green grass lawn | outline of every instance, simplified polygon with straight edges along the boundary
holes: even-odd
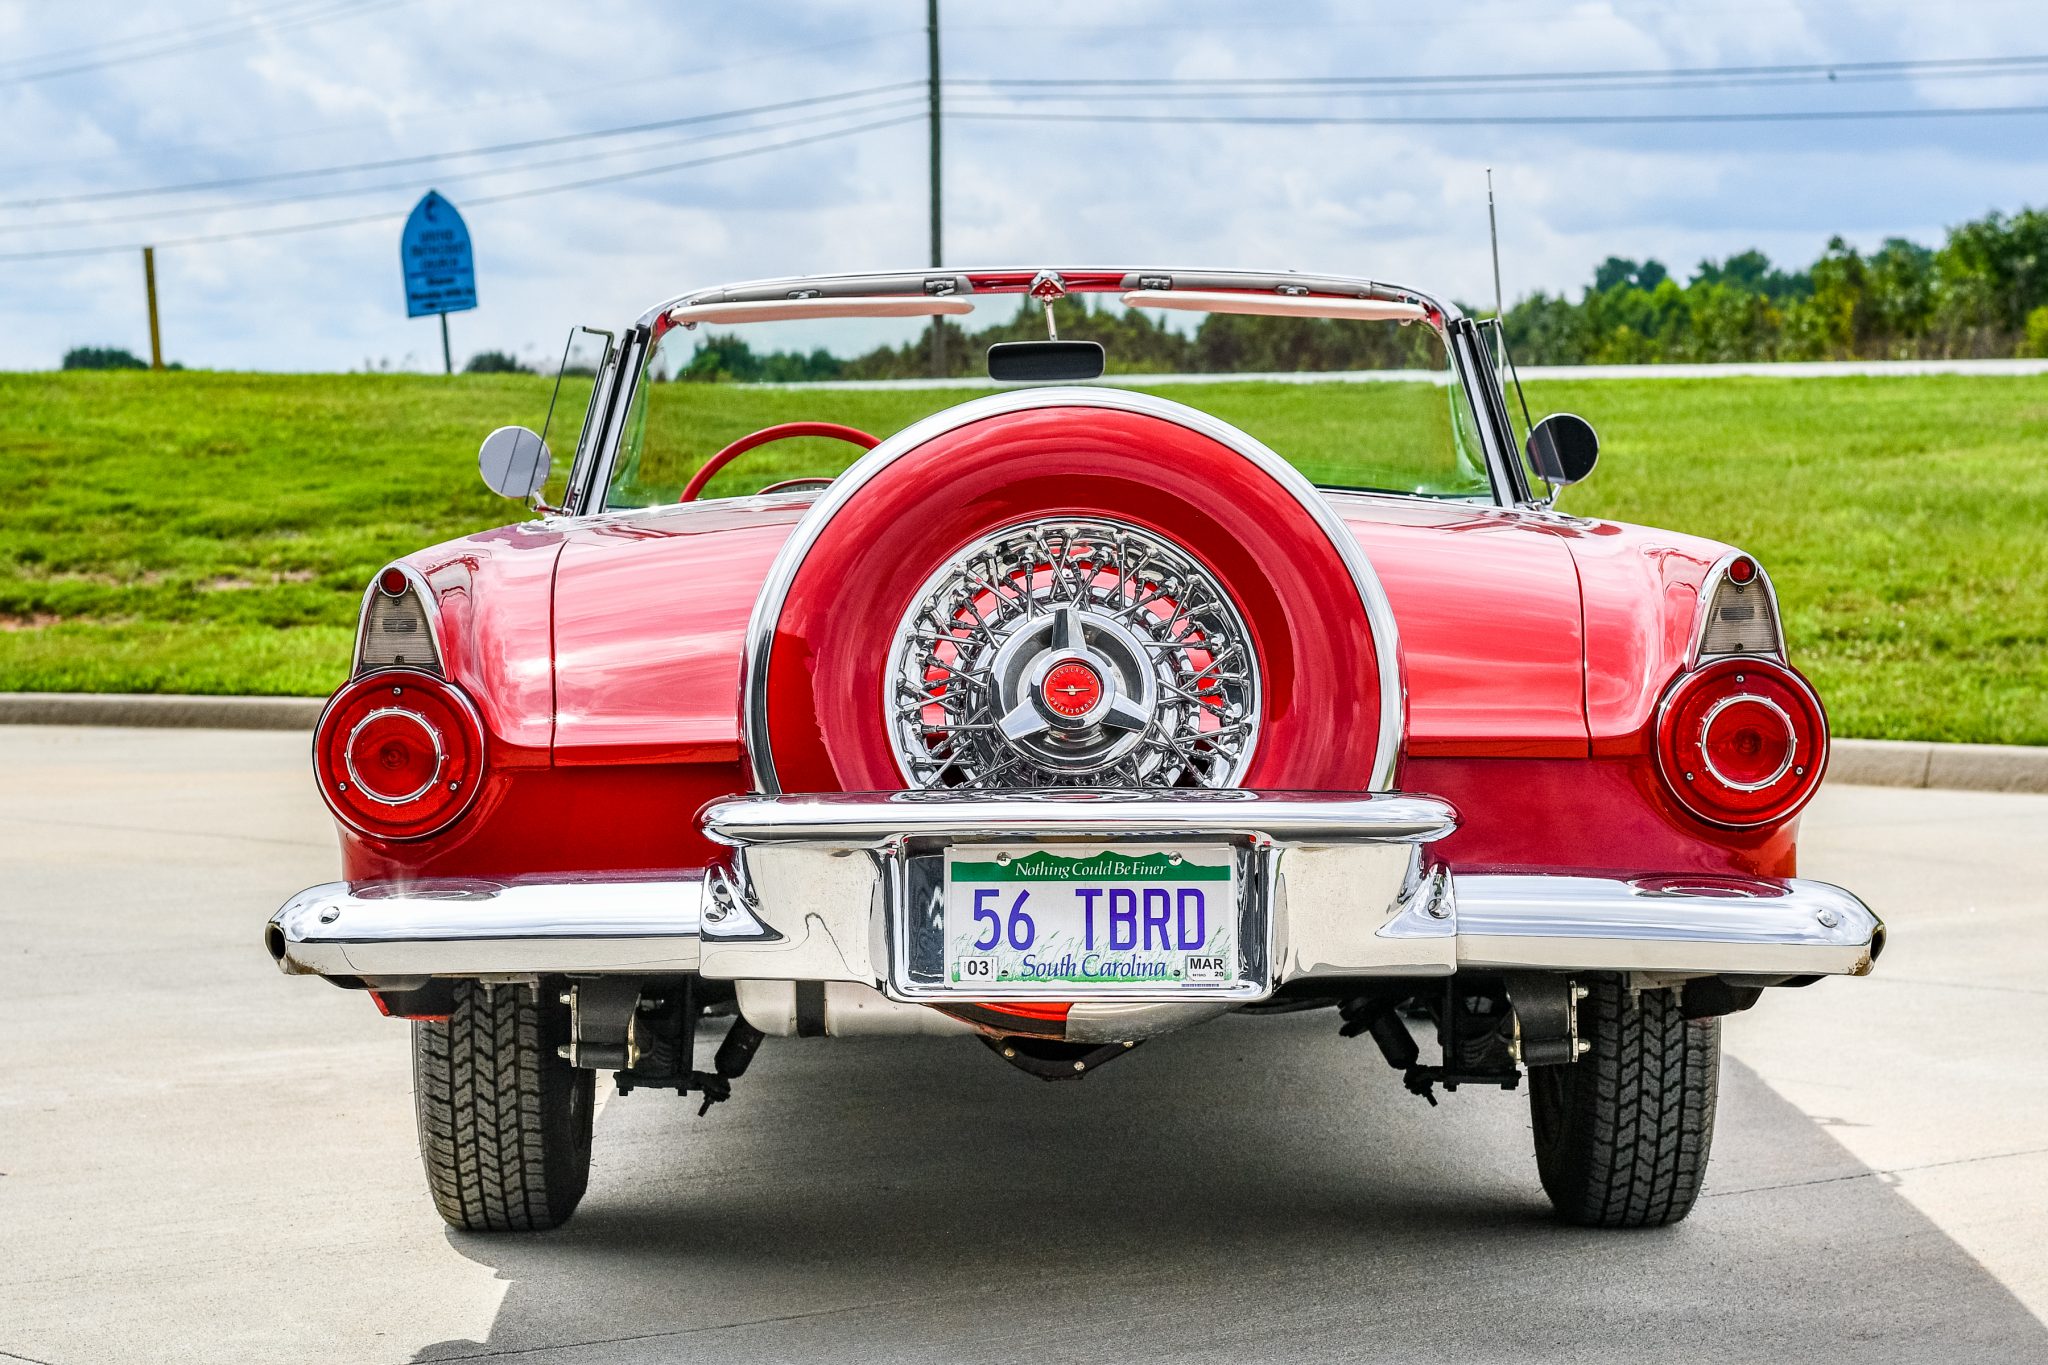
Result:
[[[8,494],[0,504],[0,690],[324,693],[340,681],[362,586],[380,563],[418,546],[515,518],[519,509],[488,494],[474,475],[475,444],[494,425],[541,422],[550,384],[532,377],[0,374],[0,449]],[[1975,377],[1601,381],[1531,386],[1532,405],[1578,411],[1599,425],[1607,447],[1600,472],[1564,500],[1568,510],[1684,529],[1738,543],[1764,560],[1780,590],[1795,658],[1821,685],[1839,734],[2048,744],[2048,379]],[[1373,387],[1234,386],[1213,392],[1174,387],[1167,396],[1207,406],[1309,464],[1388,396]],[[891,391],[829,394],[697,390],[715,439],[793,415],[842,420],[882,434],[960,394]],[[850,447],[787,445],[737,466],[724,491],[844,463]]]

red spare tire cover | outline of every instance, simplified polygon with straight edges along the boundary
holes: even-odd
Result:
[[[1235,604],[1251,636],[1261,675],[1259,739],[1240,785],[1256,789],[1354,791],[1390,787],[1402,732],[1398,654],[1390,611],[1363,551],[1301,476],[1244,434],[1183,405],[1113,391],[1039,392],[980,399],[900,433],[855,464],[800,524],[769,577],[750,632],[744,720],[757,785],[768,793],[897,790],[909,785],[884,719],[893,636],[919,589],[950,556],[994,530],[1040,517],[1109,517],[1136,525],[1177,545],[1208,569]]]

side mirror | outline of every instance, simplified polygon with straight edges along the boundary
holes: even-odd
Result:
[[[1532,428],[1527,439],[1527,455],[1530,466],[1552,488],[1560,488],[1581,482],[1590,475],[1597,463],[1600,441],[1592,425],[1584,419],[1568,412],[1546,416]]]
[[[496,429],[483,441],[479,453],[479,468],[482,479],[491,490],[507,498],[526,501],[537,495],[545,485],[551,471],[551,454],[543,438],[521,425]]]

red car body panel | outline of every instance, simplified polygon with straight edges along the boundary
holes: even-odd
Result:
[[[1714,563],[1729,553],[1729,546],[1697,537],[1617,523],[1593,522],[1558,526],[1555,533],[1566,540],[1578,569],[1586,635],[1586,716],[1594,754],[1638,753],[1656,708],[1675,677],[1689,662],[1699,624],[1700,589]]]
[[[487,532],[409,556],[436,594],[446,673],[475,698],[489,733],[489,778],[476,807],[450,831],[396,845],[342,831],[345,872],[350,878],[656,871],[705,865],[715,854],[695,818],[706,802],[748,787],[738,720],[744,630],[770,563],[811,500],[805,493],[610,514],[563,530],[536,523]],[[1797,819],[1745,832],[1705,825],[1680,808],[1663,786],[1651,750],[1655,707],[1689,660],[1705,576],[1727,547],[1671,532],[1456,503],[1337,492],[1328,495],[1378,571],[1399,623],[1409,723],[1399,785],[1453,802],[1462,825],[1434,851],[1456,868],[1791,876]]]
[[[1571,553],[1545,526],[1513,512],[1462,504],[1368,495],[1331,494],[1331,500],[1375,566],[1399,626],[1408,697],[1407,756],[1583,757],[1587,752],[1580,606]]]
[[[491,768],[547,766],[552,743],[555,705],[551,635],[553,578],[564,535],[534,523],[495,529],[419,552],[407,558],[434,593],[438,614],[438,637],[444,674],[464,687],[478,708],[491,741]]]
[[[795,496],[735,503],[711,501],[612,517],[578,529],[563,553],[557,586],[555,636],[557,683],[555,760],[558,765],[670,762],[736,763],[741,755],[739,720],[740,668],[745,627],[768,568],[810,500]]]

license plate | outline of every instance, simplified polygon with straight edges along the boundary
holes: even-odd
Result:
[[[1237,860],[1230,847],[1163,849],[1094,849],[1052,852],[1037,848],[955,847],[946,853],[943,925],[945,948],[943,979],[947,989],[990,988],[1006,996],[1041,986],[1047,999],[1156,990],[1162,994],[1226,992],[1240,984]]]

